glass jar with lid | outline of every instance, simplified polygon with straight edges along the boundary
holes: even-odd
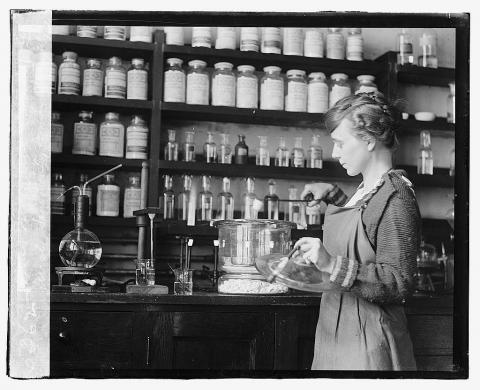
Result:
[[[125,99],[126,95],[127,82],[127,78],[126,71],[122,64],[122,60],[118,57],[111,57],[107,66],[105,74],[105,97],[108,98]]]
[[[455,83],[449,83],[450,92],[447,98],[447,122],[450,123],[455,123]]]
[[[241,108],[258,108],[258,77],[254,74],[255,68],[250,65],[241,65],[237,67],[238,73],[237,72],[236,101],[236,107]]]
[[[184,46],[185,42],[184,37],[184,27],[170,26],[165,26],[164,29],[166,36],[165,40],[167,45],[173,45]]]
[[[183,61],[177,58],[168,58],[166,62],[168,63],[167,68],[164,74],[164,102],[178,102],[185,103],[185,91],[186,77],[185,72],[182,67]]]
[[[212,77],[212,106],[226,106],[233,107],[235,106],[236,88],[236,83],[235,76],[232,71],[233,64],[226,62],[219,62],[214,65],[215,70]]]
[[[102,184],[98,185],[97,190],[96,212],[97,216],[119,217],[120,192],[120,188],[115,182],[115,174],[107,174],[104,176],[104,180]]]
[[[240,34],[240,51],[251,51],[258,52],[260,48],[260,43],[258,29],[257,27],[241,27]]]
[[[217,27],[217,36],[215,44],[215,49],[230,49],[235,50],[237,41],[236,38],[236,27]]]
[[[145,67],[144,59],[138,58],[133,58],[131,61],[131,65],[127,73],[127,99],[147,100],[148,86],[148,73]]]
[[[100,60],[95,58],[89,58],[86,63],[86,67],[83,73],[83,87],[82,96],[102,96],[103,88],[103,77],[102,64]]]
[[[287,92],[285,98],[285,110],[292,112],[306,112],[307,108],[307,90],[308,88],[305,76],[305,71],[296,69],[292,69],[287,71]]]
[[[67,36],[71,34],[71,27],[75,27],[76,26],[64,25],[52,25],[52,34],[57,35],[65,35]]]
[[[72,150],[72,154],[91,155],[95,155],[97,146],[97,125],[93,121],[93,111],[83,111],[79,112],[79,121],[74,123],[73,146]]]
[[[303,36],[303,28],[283,28],[283,55],[290,55],[303,56],[303,45],[304,41]]]
[[[126,26],[104,26],[104,39],[117,40],[126,40],[126,30],[127,30]]]
[[[262,27],[262,34],[261,53],[268,53],[281,54],[281,37],[280,28],[274,27]]]
[[[329,89],[326,80],[326,75],[322,72],[313,72],[308,75],[309,84],[308,82],[307,105],[307,112],[312,113],[326,113],[329,107],[328,103],[329,93]]]
[[[99,156],[123,157],[124,149],[124,143],[125,129],[123,124],[119,120],[119,113],[110,112],[105,115],[105,120],[101,123],[99,133]]]
[[[333,28],[328,28],[328,32],[326,38],[326,57],[332,59],[338,59],[342,60],[345,59],[345,41],[344,37],[342,33],[342,28],[335,28],[331,27]]]
[[[58,72],[58,94],[76,95],[80,95],[80,66],[77,62],[77,53],[68,51],[62,53],[63,62],[60,64]]]
[[[152,35],[152,27],[148,26],[130,26],[130,36],[129,40],[133,42],[142,42],[151,43],[153,38]]]
[[[192,47],[202,47],[211,48],[212,44],[212,36],[211,27],[193,27],[192,30]]]
[[[351,88],[348,82],[348,75],[341,73],[336,73],[331,75],[331,82],[329,96],[329,108],[333,107],[336,103],[338,101],[343,98],[351,95]]]
[[[312,28],[305,31],[304,48],[304,57],[311,57],[322,58],[324,55],[324,49],[323,34],[319,28]]]
[[[53,111],[51,114],[51,153],[63,153],[63,144],[64,126],[61,122],[61,117],[59,112]]]
[[[358,83],[355,92],[355,94],[361,93],[378,92],[378,88],[376,84],[374,83],[375,79],[375,76],[371,75],[360,75],[358,76],[357,77]]]
[[[145,122],[140,115],[134,115],[131,120],[130,124],[127,128],[126,153],[125,157],[128,159],[148,159],[148,138],[149,130]]]
[[[265,75],[261,78],[260,99],[260,109],[267,110],[284,110],[284,79],[280,76],[281,68],[277,66],[268,66],[263,68]]]
[[[186,99],[186,104],[190,104],[209,105],[209,90],[210,88],[208,71],[206,69],[206,62],[201,60],[192,60],[188,62],[189,68],[187,74]]]
[[[346,56],[347,60],[354,61],[363,61],[363,40],[361,28],[349,28],[348,33],[346,47]]]
[[[81,25],[77,26],[76,31],[78,37],[91,38],[96,38],[97,36],[97,26],[79,26]]]
[[[124,193],[123,214],[123,218],[130,218],[134,217],[133,211],[141,209],[141,196],[140,175],[136,174],[129,176],[128,181],[128,185],[125,189]]]

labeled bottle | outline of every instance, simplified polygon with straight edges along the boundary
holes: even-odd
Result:
[[[268,141],[267,136],[259,136],[259,147],[257,151],[256,158],[256,165],[265,166],[269,166],[270,164],[270,156],[267,143]]]
[[[62,173],[52,173],[51,192],[51,199],[50,203],[51,207],[51,214],[60,215],[65,215],[65,195],[59,196],[64,193],[66,189],[65,185],[63,181]]]
[[[246,189],[247,187],[246,193],[243,194],[242,199],[242,207],[241,211],[242,215],[242,219],[258,219],[258,210],[259,208],[258,203],[259,201],[261,206],[262,202],[258,200],[254,191],[254,178],[248,177],[246,180]]]
[[[288,167],[289,165],[289,152],[287,148],[286,147],[285,138],[280,136],[279,141],[279,145],[277,149],[276,148],[275,159],[275,166],[284,167]]]
[[[434,29],[425,29],[419,38],[420,54],[418,58],[418,65],[422,67],[437,68],[438,66],[438,60],[436,55],[437,45],[437,35]]]
[[[450,92],[447,98],[447,122],[450,123],[455,123],[455,83],[449,83]]]
[[[240,135],[238,136],[239,140],[238,142],[235,146],[235,155],[234,160],[235,164],[241,164],[239,165],[247,164],[248,162],[248,147],[245,142],[245,135]]]
[[[298,202],[292,202],[292,200],[298,200],[297,192],[297,188],[294,188],[296,187],[292,185],[288,188],[289,198],[290,202],[288,202],[288,206],[287,221],[295,223],[300,223],[301,221],[301,212],[300,203]]]
[[[178,102],[185,103],[186,74],[182,68],[183,60],[176,58],[168,58],[166,62],[168,65],[166,70],[164,73],[164,102]]]
[[[160,196],[159,203],[164,220],[169,220],[174,219],[175,201],[175,195],[172,189],[173,181],[171,175],[164,175],[163,178],[164,185],[164,189],[162,195]]]
[[[164,149],[164,159],[167,161],[178,161],[178,144],[175,139],[176,139],[176,131],[174,130],[168,130],[168,141]]]
[[[268,53],[281,54],[281,35],[280,28],[274,27],[262,27],[262,32],[261,53]]]
[[[429,131],[421,131],[420,136],[420,146],[418,162],[417,173],[420,174],[433,175],[433,153],[431,147],[431,139]]]
[[[82,96],[102,96],[103,90],[103,80],[104,78],[102,68],[102,64],[100,60],[93,58],[89,58],[86,63],[86,67],[83,73],[83,83]]]
[[[148,86],[148,73],[144,65],[144,60],[140,58],[133,58],[131,61],[131,66],[127,73],[127,99],[147,100]]]
[[[166,26],[164,29],[166,36],[166,44],[169,45],[173,45],[184,46],[185,42],[184,35],[184,27]]]
[[[329,106],[329,89],[326,80],[325,74],[321,72],[313,72],[308,75],[309,83],[308,81],[307,100],[307,112],[312,113],[327,113]]]
[[[308,148],[307,167],[308,168],[316,168],[321,169],[323,166],[322,153],[322,149],[320,145],[320,139],[319,135],[314,134],[312,137],[312,141],[310,147]]]
[[[234,219],[234,198],[230,191],[230,180],[227,176],[222,179],[222,192],[219,193],[218,197],[218,201],[217,203],[218,207],[216,217],[216,219],[226,220],[227,219]]]
[[[301,70],[292,69],[287,71],[287,92],[285,98],[285,110],[291,112],[307,112],[307,104],[308,86],[305,77],[305,71]]]
[[[233,107],[235,106],[236,88],[236,81],[235,76],[232,71],[233,65],[228,62],[219,62],[214,65],[215,70],[212,79],[212,106],[224,106]]]
[[[264,198],[264,210],[266,219],[279,220],[279,197],[275,194],[276,188],[276,183],[272,178],[268,182],[268,194]]]
[[[250,65],[241,65],[237,67],[238,73],[237,72],[236,91],[236,107],[241,108],[258,108],[258,77],[254,74],[255,68]]]
[[[61,122],[61,117],[59,112],[53,111],[51,115],[51,153],[63,153],[63,144],[64,126]]]
[[[111,57],[107,66],[105,74],[105,97],[108,98],[125,99],[126,95],[127,81],[126,73],[125,69],[122,65],[122,60],[118,57]]]
[[[216,163],[217,161],[217,147],[215,142],[214,141],[212,132],[208,132],[207,135],[207,139],[205,143],[204,142],[203,150],[205,161],[208,163]]]
[[[227,49],[236,50],[236,27],[217,27],[217,38],[215,44],[215,49]]]
[[[134,217],[133,212],[141,208],[141,195],[140,176],[136,175],[131,175],[128,179],[129,183],[124,192],[123,215],[124,218],[129,218]]]
[[[101,123],[99,133],[99,156],[124,157],[124,150],[125,128],[123,124],[119,120],[119,113],[110,112],[105,115],[105,120]]]
[[[127,30],[126,26],[104,26],[104,39],[117,40],[126,40],[126,30]]]
[[[218,157],[218,162],[224,164],[231,164],[232,162],[232,149],[230,144],[229,143],[229,134],[227,133],[222,133],[221,136],[221,142],[219,146]]]
[[[201,221],[211,221],[213,216],[212,217],[213,207],[213,195],[210,191],[211,177],[204,175],[201,180],[202,180],[202,190],[199,194],[199,208],[198,219]]]
[[[93,112],[84,110],[79,113],[79,121],[74,123],[73,146],[72,150],[72,154],[92,155],[96,155],[97,143],[97,125],[93,121]]]
[[[351,95],[351,88],[348,82],[348,75],[341,73],[336,73],[331,75],[331,85],[329,95],[329,108],[333,107],[337,102],[343,98]]]
[[[33,90],[36,96],[50,96],[52,92],[52,88],[55,92],[54,85],[55,83],[53,78],[56,75],[56,65],[55,68],[55,75],[54,74],[54,69],[52,66],[52,56],[51,52],[41,51],[38,56],[38,62],[35,63],[34,73],[34,77]]]
[[[302,137],[295,137],[295,142],[294,147],[292,150],[291,157],[291,161],[290,165],[293,167],[299,168],[303,168],[305,164],[305,154],[304,150],[302,146]]]
[[[54,94],[56,93],[58,88],[57,84],[58,76],[58,68],[55,62],[54,54],[53,56],[52,54],[51,69],[51,93]]]
[[[148,139],[149,131],[147,126],[145,122],[140,115],[133,115],[131,121],[126,132],[126,152],[125,157],[128,159],[148,159]]]
[[[77,35],[78,37],[89,38],[96,38],[97,36],[97,26],[77,26]]]
[[[357,77],[358,83],[357,87],[355,91],[355,94],[363,93],[378,92],[378,88],[374,81],[375,81],[375,76],[371,75],[360,75],[358,76]]]
[[[58,72],[58,94],[76,95],[80,95],[80,66],[77,62],[77,55],[75,52],[67,51],[62,54],[63,62],[60,64]]]
[[[261,80],[260,103],[260,109],[265,110],[284,110],[284,79],[280,76],[281,68],[276,66],[268,66],[263,68],[265,74]]]
[[[413,42],[412,38],[407,29],[403,28],[401,32],[397,36],[397,64],[401,65],[410,64],[414,64],[413,46]]]
[[[342,28],[328,28],[328,32],[326,38],[326,57],[332,59],[338,59],[342,60],[345,59],[345,41],[344,37],[342,33]]]
[[[258,52],[260,49],[260,42],[258,28],[256,27],[241,27],[240,34],[240,51],[249,51]]]
[[[91,212],[93,195],[92,187],[90,185],[86,185],[84,191],[84,195],[88,196],[89,200],[89,202],[88,215],[91,216]],[[72,191],[72,207],[71,209],[72,215],[75,215],[75,205],[78,200],[79,194],[80,196],[80,191],[75,187]],[[88,181],[88,175],[84,173],[81,173],[80,175],[78,187],[83,188],[84,184]]]
[[[211,48],[212,46],[212,34],[211,27],[193,27],[192,30],[192,47],[202,47]]]
[[[206,62],[201,60],[192,60],[188,62],[189,68],[187,75],[186,100],[187,104],[192,104],[209,105],[209,91],[210,87],[209,82],[209,77],[208,73],[206,69]]]
[[[361,28],[350,28],[348,31],[346,46],[346,59],[352,61],[363,61],[363,40]]]
[[[195,160],[195,150],[194,135],[194,131],[186,131],[185,134],[185,141],[183,145],[183,160],[189,162],[194,162]]]
[[[63,35],[67,36],[70,35],[71,27],[70,25],[52,25],[52,34],[57,35]]]
[[[183,190],[179,193],[178,197],[177,208],[177,212],[178,220],[188,221],[189,205],[192,186],[192,176],[184,174],[182,176]]]
[[[304,41],[303,32],[302,28],[283,28],[283,55],[290,55],[303,56],[303,47]]]
[[[316,28],[312,28],[305,31],[304,50],[304,56],[307,57],[319,58],[323,58],[324,54],[324,48],[323,35],[320,29]]]
[[[142,42],[151,43],[153,39],[152,34],[152,27],[148,26],[130,26],[130,36],[129,40],[133,42]]]
[[[111,174],[107,174],[104,176],[104,180],[102,184],[98,185],[97,190],[97,203],[96,212],[97,216],[119,217],[120,192],[120,188],[115,182],[115,175]]]

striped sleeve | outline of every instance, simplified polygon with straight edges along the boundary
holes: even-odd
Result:
[[[341,189],[335,184],[334,183],[332,190],[329,191],[324,198],[323,201],[328,204],[332,204],[336,206],[341,206],[345,204],[347,199],[347,197]]]
[[[331,282],[336,283],[347,289],[351,287],[355,281],[359,266],[359,262],[353,259],[344,258],[341,256],[337,256],[335,262],[332,274],[331,273],[330,280]]]

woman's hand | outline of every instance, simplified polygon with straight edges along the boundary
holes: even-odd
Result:
[[[335,261],[326,250],[321,240],[317,238],[309,237],[300,238],[295,244],[293,248],[297,248],[301,252],[303,252],[302,257],[307,263],[311,263],[315,265],[320,271],[325,272],[331,274],[335,265]]]
[[[310,193],[313,195],[314,201],[309,202],[307,206],[313,206],[319,203],[323,199],[324,199],[329,192],[334,188],[334,184],[326,183],[320,182],[322,183],[314,183],[306,184],[300,196],[300,199],[304,199],[306,195]]]

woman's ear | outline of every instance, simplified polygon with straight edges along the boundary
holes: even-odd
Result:
[[[367,142],[367,149],[370,153],[371,152],[375,149],[376,143],[376,141],[375,140],[371,140]]]

